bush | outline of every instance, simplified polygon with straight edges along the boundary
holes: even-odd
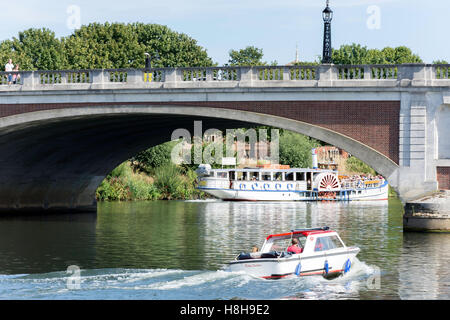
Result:
[[[279,148],[279,160],[280,164],[285,164],[295,168],[305,168],[312,167],[312,162],[311,149],[316,147],[320,145],[318,141],[303,135],[288,131],[284,131],[282,135],[280,135]]]
[[[347,159],[345,165],[348,172],[363,174],[377,175],[376,171],[369,166],[358,158],[352,156]]]
[[[130,191],[131,200],[157,200],[160,196],[160,194],[158,190],[154,185],[147,182],[142,179],[130,179],[132,180],[128,180],[127,185]]]
[[[163,199],[177,199],[184,198],[184,183],[182,179],[180,169],[175,165],[170,163],[155,169],[155,185],[159,190]]]
[[[109,179],[108,178],[104,179],[98,188],[97,187],[96,196],[97,200],[104,201],[124,201],[130,198],[130,192],[128,187],[123,183],[122,179],[113,177]]]
[[[133,157],[132,161],[135,167],[147,173],[153,173],[154,169],[171,163],[171,155],[172,149],[177,142],[178,141],[170,141],[150,148],[137,154],[137,155]]]

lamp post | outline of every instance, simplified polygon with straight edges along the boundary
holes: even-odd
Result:
[[[151,65],[152,60],[154,59],[158,59],[160,58],[158,52],[156,52],[154,56],[152,56],[148,53],[144,53],[145,55],[145,65],[144,78],[144,82],[152,82],[152,76],[153,76],[151,72],[149,72],[152,66]]]
[[[325,64],[331,64],[332,62],[332,57],[331,36],[331,23],[333,16],[333,11],[330,9],[329,4],[329,0],[327,0],[326,7],[323,12],[322,14],[324,22],[324,33],[323,52],[323,56],[322,63]]]
[[[145,69],[151,69],[151,63],[154,58],[156,60],[160,58],[158,52],[156,52],[155,55],[152,56],[148,53],[144,53],[145,57]]]

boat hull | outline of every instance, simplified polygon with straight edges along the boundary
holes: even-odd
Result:
[[[294,255],[288,258],[258,259],[236,260],[228,263],[227,270],[231,272],[244,272],[255,277],[267,279],[279,279],[288,276],[304,276],[321,275],[327,278],[332,278],[338,276],[346,271],[347,259],[352,265],[359,250],[358,248],[346,248],[333,252],[329,252],[325,254],[318,254],[307,256],[300,254]]]
[[[268,190],[248,190],[224,188],[218,188],[198,187],[198,189],[207,193],[217,198],[225,200],[244,201],[326,201],[363,201],[384,200],[388,200],[388,185],[386,181],[382,186],[375,188],[353,189],[342,190],[335,192],[335,197],[329,198],[321,197],[319,193],[315,191],[306,191],[282,190],[278,191]]]

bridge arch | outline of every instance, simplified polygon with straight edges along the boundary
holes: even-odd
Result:
[[[247,111],[187,105],[149,105],[109,105],[82,107],[75,107],[31,112],[0,118],[0,142],[4,147],[0,159],[3,164],[1,177],[4,182],[0,189],[0,209],[6,210],[67,209],[85,210],[93,207],[95,190],[106,175],[119,164],[143,149],[170,140],[171,133],[178,128],[192,129],[194,119],[204,121],[203,129],[212,128],[220,129],[246,127],[256,124],[272,126],[300,133],[342,148],[359,158],[387,178],[391,185],[396,186],[395,178],[398,165],[386,156],[366,145],[345,135],[316,125],[272,115],[263,114]]]

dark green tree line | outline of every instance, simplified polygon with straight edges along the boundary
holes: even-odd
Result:
[[[155,67],[213,66],[213,62],[205,49],[198,45],[196,40],[185,34],[176,32],[163,25],[136,23],[129,24],[117,23],[92,23],[82,27],[67,37],[56,38],[55,33],[48,29],[31,29],[21,32],[10,40],[5,40],[0,43],[0,61],[6,62],[10,57],[15,64],[20,64],[22,70],[88,69],[97,68],[143,68],[145,64],[145,52],[154,55],[158,52],[159,58],[151,64]]]

